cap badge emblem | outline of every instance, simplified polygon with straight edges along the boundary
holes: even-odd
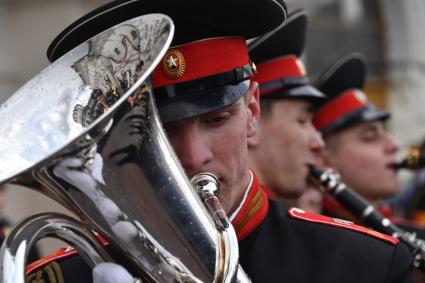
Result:
[[[166,54],[163,59],[162,62],[162,70],[165,76],[169,79],[173,79],[173,80],[181,78],[184,74],[186,70],[186,64],[184,56],[182,52],[176,49],[170,49]]]

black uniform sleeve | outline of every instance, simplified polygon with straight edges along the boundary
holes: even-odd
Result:
[[[418,282],[414,276],[413,270],[413,263],[405,260],[407,258],[411,257],[411,254],[406,245],[401,243],[394,248],[394,252],[385,282],[392,283]]]

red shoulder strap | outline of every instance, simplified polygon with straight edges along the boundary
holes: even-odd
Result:
[[[70,257],[78,253],[73,247],[69,246],[68,247],[59,249],[59,250],[49,255],[31,263],[27,265],[25,269],[26,275],[30,274],[31,272],[40,268],[41,267],[45,266],[54,261],[57,261],[66,258]],[[96,232],[95,231],[95,235],[100,243],[104,246],[106,246],[109,244],[104,237]]]
[[[288,212],[290,217],[301,220],[311,222],[343,228],[349,230],[354,231],[368,235],[374,237],[392,244],[393,245],[397,245],[399,242],[399,240],[395,238],[381,233],[359,225],[353,223],[353,222],[337,218],[333,218],[322,215],[316,214],[297,208],[291,208]]]
[[[69,257],[74,255],[78,252],[73,248],[70,246],[66,248],[62,248],[55,252],[49,255],[27,265],[25,269],[27,275],[31,273],[33,271],[47,265],[52,262],[55,261]]]

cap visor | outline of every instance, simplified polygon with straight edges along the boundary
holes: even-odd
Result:
[[[326,96],[321,92],[317,89],[310,85],[299,85],[301,86],[292,87],[284,89],[262,96],[261,99],[268,98],[284,98],[299,99],[311,101],[315,106],[319,106],[326,102]]]
[[[245,81],[235,85],[227,85],[222,87],[214,88],[197,92],[192,92],[185,94],[177,95],[173,96],[169,94],[167,95],[163,95],[155,93],[155,98],[161,120],[164,123],[174,122],[205,114],[228,106],[236,102],[240,98],[247,93],[249,86],[249,82]]]

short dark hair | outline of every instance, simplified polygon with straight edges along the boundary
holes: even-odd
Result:
[[[272,112],[272,107],[273,99],[260,99],[260,103],[261,117],[263,118],[267,118],[271,116]]]

